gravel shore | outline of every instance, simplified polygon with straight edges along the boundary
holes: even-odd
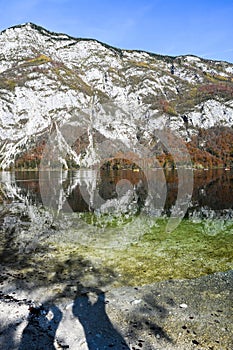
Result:
[[[158,349],[169,350],[187,350],[192,349],[205,350],[233,350],[232,336],[233,332],[233,270],[193,279],[187,280],[171,280],[138,287],[125,287],[106,290],[102,290],[95,288],[78,286],[76,290],[72,290],[74,297],[62,295],[58,298],[48,302],[47,295],[49,291],[45,289],[35,290],[23,290],[16,284],[5,281],[1,282],[0,303],[0,350],[7,350],[35,350],[65,349],[80,350],[102,350],[106,349],[127,350],[154,350]]]

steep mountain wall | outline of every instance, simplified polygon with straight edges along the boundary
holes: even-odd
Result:
[[[124,146],[137,153],[142,145],[158,156],[163,167],[172,163],[172,156],[164,148],[157,134],[158,129],[176,134],[186,143],[195,166],[231,166],[233,158],[233,64],[202,59],[191,55],[175,57],[162,56],[140,51],[120,50],[94,40],[73,38],[63,34],[52,33],[31,23],[7,29],[0,34],[0,167],[4,169],[15,167],[35,167],[39,164],[44,148],[52,134],[60,138],[59,146],[62,150],[61,162],[66,166],[89,166],[98,160],[98,145],[105,140],[116,145],[115,151],[124,152]],[[80,127],[76,140],[71,146],[62,133],[64,125],[72,125],[75,119],[76,127]]]

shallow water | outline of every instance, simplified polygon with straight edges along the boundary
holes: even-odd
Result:
[[[84,170],[80,171],[59,173],[55,172],[4,172],[0,173],[1,202],[0,206],[1,238],[1,248],[0,252],[2,267],[11,271],[13,276],[36,287],[47,285],[58,292],[71,290],[79,282],[86,286],[96,286],[101,287],[127,285],[141,285],[160,280],[179,278],[191,278],[233,268],[233,173],[225,170],[194,171],[194,184],[191,197],[183,193],[181,204],[177,203],[179,179],[176,171],[151,171],[147,173],[130,171],[100,172]],[[168,223],[176,211],[177,218],[172,230],[168,230]]]

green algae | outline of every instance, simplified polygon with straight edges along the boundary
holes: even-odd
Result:
[[[136,240],[129,241],[121,247],[119,242],[114,246],[108,246],[95,245],[95,240],[86,244],[64,238],[65,230],[56,237],[52,236],[38,248],[27,260],[27,266],[23,272],[27,280],[42,285],[46,283],[51,286],[59,283],[67,285],[75,285],[79,282],[86,286],[93,285],[100,287],[110,285],[116,287],[126,285],[132,286],[148,284],[161,280],[194,278],[216,272],[225,271],[233,269],[233,234],[232,227],[229,223],[225,228],[211,235],[207,229],[208,221],[203,219],[197,223],[184,219],[174,232],[168,234],[165,229],[167,224],[167,219],[155,220],[154,225],[148,226],[146,231]],[[126,223],[119,222],[120,230]],[[216,219],[216,226],[219,227],[219,223]],[[90,213],[87,218],[90,220]]]

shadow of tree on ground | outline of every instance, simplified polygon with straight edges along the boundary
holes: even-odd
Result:
[[[38,315],[31,312],[28,317],[28,324],[24,330],[22,336],[21,342],[18,349],[21,350],[27,350],[31,348],[41,350],[45,349],[48,350],[57,350],[54,346],[55,337],[57,329],[62,318],[62,313],[59,308],[53,305],[49,308],[44,306],[42,310],[38,310]],[[52,312],[51,319],[45,316],[47,316],[49,312]]]

